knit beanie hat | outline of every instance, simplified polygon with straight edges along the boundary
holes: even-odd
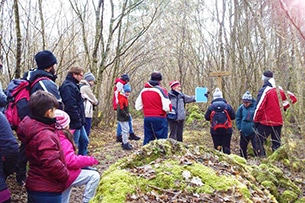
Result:
[[[178,81],[172,81],[172,83],[171,81],[169,85],[171,89],[172,88],[173,88],[177,86],[178,85],[180,85],[180,82]]]
[[[223,98],[222,92],[221,92],[219,88],[216,88],[213,94],[213,99],[222,98]]]
[[[262,80],[266,81],[272,78],[273,78],[273,72],[269,70],[266,71],[265,70],[262,76]]]
[[[242,100],[246,102],[252,102],[252,96],[249,91],[246,91],[242,97]]]
[[[47,50],[44,50],[39,52],[35,55],[35,59],[38,69],[43,69],[43,70],[50,67],[55,64],[57,64],[57,60],[53,53],[52,52]]]
[[[124,92],[131,92],[131,87],[129,83],[128,83],[124,85],[123,88]]]
[[[56,109],[55,111],[56,125],[56,129],[63,129],[67,127],[70,123],[70,119],[69,115],[65,112],[59,109]]]
[[[95,81],[95,77],[92,73],[88,72],[84,74],[84,79],[87,81]]]
[[[129,74],[123,74],[122,76],[121,74],[121,79],[127,82],[131,81],[130,80],[129,76],[127,75]]]
[[[151,80],[157,81],[161,81],[162,80],[162,76],[160,72],[154,71],[151,75]]]

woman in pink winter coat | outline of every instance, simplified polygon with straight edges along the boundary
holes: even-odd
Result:
[[[65,191],[62,194],[62,203],[69,203],[70,194],[73,186],[77,186],[86,185],[84,193],[82,202],[85,203],[89,202],[91,198],[93,198],[95,194],[100,178],[100,174],[95,170],[90,170],[87,166],[92,166],[98,164],[98,161],[94,157],[90,156],[76,155],[75,152],[76,148],[73,142],[73,134],[70,132],[69,127],[70,119],[68,114],[62,110],[56,109],[55,113],[56,121],[56,127],[60,140],[65,157],[68,170],[70,174],[67,182]]]

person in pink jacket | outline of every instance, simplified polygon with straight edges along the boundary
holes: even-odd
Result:
[[[100,178],[100,174],[96,170],[92,170],[87,166],[92,166],[98,164],[98,162],[93,156],[75,155],[76,148],[73,142],[73,134],[70,132],[69,127],[70,119],[68,114],[62,110],[56,109],[55,113],[56,123],[56,127],[62,147],[64,154],[68,170],[70,175],[66,184],[66,188],[62,195],[62,203],[69,203],[70,194],[73,186],[77,186],[86,185],[84,193],[82,202],[86,203],[90,201],[90,199],[94,197]]]

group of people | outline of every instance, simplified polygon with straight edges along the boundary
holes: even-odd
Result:
[[[30,88],[30,99],[28,104],[29,110],[29,114],[24,117],[16,130],[17,136],[21,143],[18,150],[18,143],[14,135],[10,125],[4,114],[0,111],[0,121],[1,125],[0,136],[0,140],[8,140],[0,143],[0,202],[10,202],[10,194],[5,181],[10,174],[16,172],[16,180],[18,185],[25,185],[28,196],[28,202],[32,203],[45,202],[69,202],[70,193],[73,186],[86,185],[85,188],[82,202],[88,202],[95,194],[100,178],[99,172],[91,166],[98,164],[98,160],[88,154],[88,149],[89,137],[93,113],[93,107],[98,104],[98,100],[94,95],[91,88],[94,84],[95,78],[90,72],[84,74],[84,69],[80,67],[71,67],[64,81],[59,88],[55,82],[56,78],[55,74],[56,70],[57,59],[51,51],[44,50],[37,53],[34,58],[38,67],[29,71],[24,74],[23,78],[31,82],[35,81],[38,78],[42,78]],[[6,106],[5,102],[0,104],[2,106]]]
[[[206,120],[211,121],[211,114],[213,110],[215,110],[221,106],[228,112],[229,122],[232,122],[236,117],[236,126],[239,131],[240,137],[240,155],[246,159],[248,158],[247,148],[250,141],[251,142],[255,156],[264,157],[266,156],[266,152],[264,146],[268,137],[271,135],[272,151],[274,151],[281,146],[281,129],[283,125],[283,119],[282,110],[285,111],[289,108],[291,102],[293,105],[297,100],[296,96],[287,90],[288,97],[282,88],[275,85],[275,81],[273,77],[273,72],[266,70],[262,76],[263,86],[258,92],[257,99],[254,99],[249,91],[245,92],[242,97],[242,104],[240,105],[235,113],[231,105],[224,99],[221,91],[217,87],[213,95],[213,99],[205,115]],[[211,123],[211,133],[215,149],[220,150],[227,154],[230,154],[230,145],[232,133],[232,124],[226,128],[221,128],[216,130],[212,128],[212,121]]]
[[[95,81],[94,75],[89,72],[85,73],[83,68],[76,66],[71,68],[59,88],[55,82],[56,78],[55,71],[57,60],[52,51],[44,50],[37,53],[35,57],[37,68],[29,71],[24,74],[23,78],[31,82],[38,78],[44,77],[31,88],[29,104],[30,113],[21,122],[16,131],[21,144],[19,145],[4,114],[0,111],[0,139],[6,140],[0,147],[0,202],[10,202],[10,195],[5,180],[11,174],[16,172],[16,180],[19,185],[25,185],[28,193],[28,202],[68,202],[72,186],[86,185],[83,197],[83,202],[89,202],[94,195],[100,178],[99,174],[92,166],[99,163],[93,156],[88,155],[88,146],[94,106],[98,105],[98,101],[91,89]],[[215,149],[230,155],[231,138],[233,131],[232,120],[236,119],[236,126],[240,134],[240,155],[247,159],[247,147],[251,141],[255,155],[265,157],[266,153],[264,147],[267,138],[271,133],[272,151],[276,150],[281,144],[281,130],[283,123],[281,108],[285,110],[289,107],[288,99],[281,87],[276,87],[272,71],[264,71],[262,78],[264,82],[263,86],[259,91],[255,100],[248,90],[242,97],[242,103],[235,112],[232,107],[224,98],[220,89],[216,88],[213,94],[213,99],[205,114],[205,119],[211,122],[210,132]],[[185,108],[186,103],[196,102],[195,96],[184,95],[179,81],[172,81],[169,85],[170,89],[169,93],[161,84],[162,74],[155,70],[150,76],[150,80],[145,83],[135,102],[135,108],[142,111],[144,115],[144,135],[143,146],[154,140],[170,138],[183,142],[183,132],[186,115]],[[117,126],[116,141],[120,142],[123,150],[132,150],[134,146],[127,140],[140,140],[133,130],[128,98],[131,92],[130,79],[128,74],[124,74],[115,81],[113,100],[113,108],[117,114]],[[0,91],[0,107],[5,106],[6,102],[5,94]],[[296,103],[296,97],[288,91],[289,98],[292,103]],[[279,102],[278,93],[281,97]]]
[[[281,129],[283,125],[283,121],[282,108],[285,112],[291,103],[294,104],[297,100],[294,94],[287,90],[288,97],[282,88],[276,86],[272,71],[266,70],[262,76],[263,86],[258,92],[256,100],[248,90],[243,95],[241,99],[242,103],[235,112],[233,108],[224,98],[220,89],[216,88],[213,94],[213,99],[205,114],[205,119],[211,123],[210,131],[213,143],[215,149],[222,151],[227,154],[231,153],[230,147],[233,130],[232,120],[236,120],[236,126],[239,131],[240,137],[240,155],[246,159],[249,157],[247,153],[249,142],[251,142],[255,156],[264,157],[266,156],[264,145],[269,135],[271,135],[272,147],[273,152],[281,146]],[[197,102],[195,97],[184,94],[181,90],[181,85],[179,81],[174,81],[170,82],[170,89],[169,93],[161,84],[162,76],[160,72],[154,71],[149,81],[145,83],[143,88],[136,100],[135,105],[136,110],[142,110],[144,117],[144,145],[155,139],[164,139],[168,137],[178,141],[183,142],[183,131],[185,116],[185,103]],[[223,117],[227,118],[223,121]],[[170,130],[168,133],[168,126]],[[280,99],[278,96],[279,91]]]

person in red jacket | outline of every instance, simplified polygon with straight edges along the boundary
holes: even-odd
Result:
[[[128,74],[124,74],[120,76],[122,77],[116,79],[115,82],[114,92],[113,99],[113,108],[116,112],[117,109],[118,103],[118,98],[119,94],[124,92],[123,87],[125,85],[129,83],[130,79]],[[137,136],[136,136],[133,129],[132,121],[132,117],[130,114],[130,118],[128,122],[129,126],[129,140],[138,140],[141,138]],[[116,142],[122,142],[122,130],[121,126],[118,121],[116,135]]]
[[[39,90],[31,95],[29,102],[30,112],[30,116],[26,116],[19,125],[17,131],[25,145],[25,150],[29,163],[29,168],[28,175],[25,186],[27,191],[29,203],[36,203],[47,202],[62,203],[62,193],[65,189],[65,185],[69,177],[69,172],[66,165],[64,155],[61,146],[59,138],[55,131],[55,125],[56,121],[55,117],[55,111],[58,107],[58,103],[54,95],[48,92]]]
[[[289,108],[290,104],[285,93],[281,87],[276,87],[274,78],[273,77],[273,72],[268,70],[263,73],[262,79],[264,83],[262,87],[259,91],[257,97],[257,101],[253,119],[255,124],[258,135],[258,156],[265,157],[266,153],[263,145],[266,141],[269,135],[271,135],[272,147],[273,152],[281,146],[281,130],[283,123],[283,119],[281,109],[281,107],[278,96],[278,90],[279,92],[284,110],[285,112]],[[291,92],[287,92],[292,103],[295,103],[297,100],[295,96]]]
[[[166,117],[166,113],[172,110],[171,102],[168,97],[168,91],[160,85],[160,81],[162,80],[162,76],[160,72],[155,71],[151,75],[151,79],[144,85],[144,89],[140,93],[136,100],[135,105],[136,110],[142,110],[144,115],[144,140],[143,145],[145,145],[151,141],[155,139],[166,139],[168,134],[168,123]]]

